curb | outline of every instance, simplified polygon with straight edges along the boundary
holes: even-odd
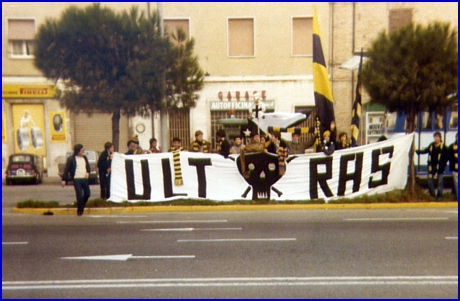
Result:
[[[458,208],[458,202],[426,202],[422,203],[388,203],[366,204],[297,204],[250,205],[229,205],[207,206],[143,206],[121,207],[89,208],[85,208],[84,214],[104,214],[108,215],[126,213],[153,212],[194,212],[217,211],[264,211],[287,210],[335,210],[358,209],[367,209],[371,210],[378,209],[394,209],[399,208],[404,209],[427,208]],[[13,207],[12,213],[34,214],[44,215],[45,212],[51,212],[55,215],[76,215],[76,208],[21,208]]]

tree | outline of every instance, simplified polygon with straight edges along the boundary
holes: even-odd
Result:
[[[167,71],[166,78],[166,99],[168,107],[171,110],[179,109],[188,107],[189,108],[195,107],[198,96],[193,92],[201,90],[203,86],[204,74],[198,64],[198,58],[193,56],[194,40],[187,40],[185,32],[179,27],[175,34],[170,37],[173,41],[173,57],[175,58],[173,66]]]
[[[134,6],[127,12],[116,13],[109,8],[102,8],[100,4],[94,4],[83,9],[71,6],[63,12],[59,20],[48,19],[39,28],[36,36],[35,65],[48,78],[56,81],[61,80],[66,84],[66,88],[60,100],[62,105],[71,111],[77,113],[81,111],[86,113],[99,112],[112,114],[112,141],[118,151],[119,143],[119,122],[121,114],[131,115],[148,110],[154,111],[169,106],[164,101],[164,74],[176,65],[175,48],[168,38],[162,38],[159,31],[159,16],[154,12],[151,17],[147,17]],[[192,98],[197,89],[184,90]]]
[[[415,118],[418,113],[426,110],[432,112],[442,113],[451,102],[447,95],[457,92],[457,66],[458,62],[457,33],[455,29],[451,29],[450,24],[446,23],[435,22],[424,26],[411,23],[390,34],[382,32],[371,45],[367,52],[368,60],[363,67],[362,74],[363,84],[370,97],[372,102],[383,104],[389,112],[404,111],[407,117],[407,133],[415,132]],[[413,159],[414,155],[414,143],[410,153],[410,169],[408,189],[411,193],[415,193],[415,176]]]

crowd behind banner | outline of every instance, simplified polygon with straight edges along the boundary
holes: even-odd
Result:
[[[324,153],[300,154],[286,154],[282,164],[279,160],[280,155],[263,152],[247,152],[243,162],[240,154],[221,155],[204,152],[189,152],[175,151],[167,153],[143,154],[137,156],[114,153],[112,157],[110,183],[110,201],[117,202],[127,201],[132,202],[144,201],[151,202],[159,202],[178,199],[194,199],[199,198],[219,201],[246,200],[261,198],[268,198],[278,201],[295,200],[299,201],[321,199],[330,200],[344,197],[351,198],[366,194],[382,193],[396,189],[403,189],[407,183],[408,156],[413,134],[359,147],[340,150],[328,155]],[[205,147],[206,142],[196,143],[195,148]],[[195,142],[199,142],[199,136],[203,134],[198,131]],[[180,173],[180,181],[178,181],[178,169]],[[226,153],[229,146],[225,143]]]

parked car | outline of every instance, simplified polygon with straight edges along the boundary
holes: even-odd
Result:
[[[37,184],[42,183],[44,169],[43,168],[43,158],[40,156],[32,154],[14,154],[9,156],[9,161],[8,166],[6,170],[6,185],[10,185],[14,183],[23,182],[27,182]]]
[[[99,184],[99,178],[97,164],[98,158],[99,160],[100,152],[98,151],[88,150],[84,150],[84,154],[88,159],[90,166],[90,172],[89,183],[92,184]],[[61,178],[62,179],[66,163],[65,162],[63,163],[59,163],[58,166],[58,174]],[[74,153],[70,151],[66,153],[66,159]]]

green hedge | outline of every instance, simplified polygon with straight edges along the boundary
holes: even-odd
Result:
[[[227,202],[196,199],[182,199],[164,202],[143,202],[131,203],[126,201],[121,203],[115,203],[98,198],[94,199],[90,199],[85,207],[95,208],[96,207],[121,207],[144,206],[208,206],[231,205],[277,204],[325,204],[325,200],[306,200],[300,201],[288,200],[284,201],[262,200],[258,201],[238,200]],[[347,198],[343,198],[335,200],[330,200],[328,204],[362,204],[385,203],[431,202],[457,202],[455,196],[446,192],[441,200],[431,197],[427,192],[420,188],[416,190],[416,194],[412,197],[406,190],[401,190],[389,192],[383,194],[367,195],[351,199]],[[17,208],[76,208],[76,203],[60,206],[58,201],[44,201],[26,200],[17,204]]]

